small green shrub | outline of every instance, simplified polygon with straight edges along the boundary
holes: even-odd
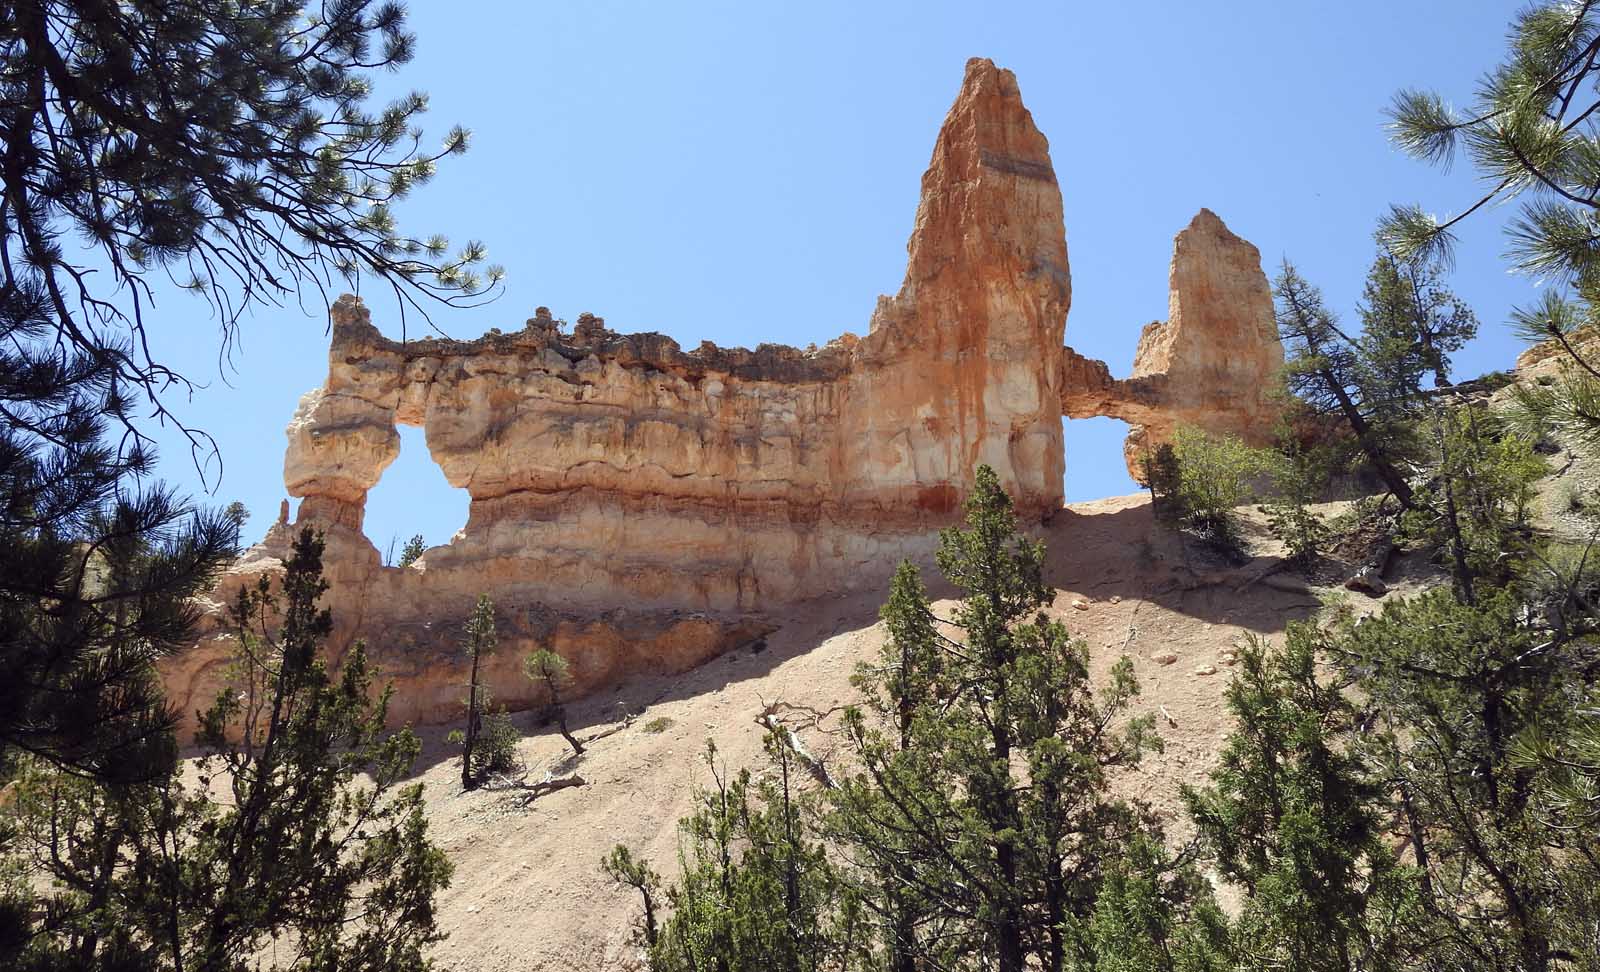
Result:
[[[1220,549],[1237,552],[1240,546],[1235,508],[1250,500],[1254,491],[1254,480],[1268,469],[1263,450],[1251,449],[1235,436],[1215,437],[1193,427],[1179,427],[1171,446],[1171,461],[1161,458],[1159,449],[1151,470],[1166,479],[1165,489],[1170,490],[1167,518],[1174,519]]]
[[[645,733],[654,734],[658,734],[671,727],[674,723],[671,718],[664,716],[660,716],[650,720],[643,725],[642,729]]]
[[[1600,486],[1592,476],[1585,475],[1574,470],[1554,492],[1555,508],[1560,512],[1578,516],[1591,520],[1600,519]]]
[[[1285,545],[1289,560],[1302,569],[1314,563],[1331,537],[1329,526],[1308,507],[1319,500],[1329,481],[1328,463],[1318,453],[1295,448],[1290,455],[1276,454],[1272,457],[1272,476],[1275,494],[1267,507],[1269,531]]]
[[[1567,482],[1557,489],[1555,496],[1555,506],[1560,512],[1572,514],[1584,514],[1590,510],[1589,494],[1590,490],[1578,482]]]
[[[521,737],[504,706],[484,713],[472,754],[471,772],[474,778],[481,780],[493,774],[509,772],[517,767],[518,760],[516,748]]]

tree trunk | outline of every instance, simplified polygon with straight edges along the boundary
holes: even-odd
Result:
[[[1017,872],[1016,849],[1012,840],[1003,838],[995,842],[995,861],[998,873],[998,887],[991,889],[991,899],[997,899],[995,931],[999,972],[1024,972],[1024,952],[1022,938],[1023,918],[1017,898]],[[1002,780],[999,793],[992,797],[989,823],[997,830],[1018,830],[1014,802]],[[1003,767],[1009,767],[1011,752],[1010,729],[1003,714],[994,719],[993,741],[996,762]],[[998,696],[1003,698],[1003,686]]]
[[[891,943],[890,951],[891,955],[890,966],[892,972],[917,972],[916,958],[913,940],[914,936],[913,916],[903,902],[899,902],[893,923],[894,939]]]
[[[1404,477],[1393,465],[1374,440],[1371,428],[1342,385],[1329,372],[1321,372],[1322,378],[1337,400],[1341,413],[1357,437],[1363,452],[1374,466],[1386,485],[1406,510],[1415,508],[1414,494]]]
[[[582,755],[585,751],[584,747],[571,733],[568,728],[564,706],[558,702],[554,704],[554,712],[560,732],[576,755]]]
[[[1419,890],[1425,907],[1432,911],[1436,910],[1436,902],[1433,890],[1430,860],[1426,842],[1426,832],[1412,796],[1410,783],[1402,781],[1400,785],[1401,807],[1404,814],[1409,832],[1417,869],[1419,873]]]
[[[475,782],[471,770],[471,760],[480,722],[478,712],[477,694],[478,684],[479,652],[474,649],[469,686],[468,710],[462,761],[462,785],[464,790],[474,789]]]
[[[644,930],[645,944],[652,949],[657,943],[659,935],[655,912],[653,897],[648,886],[641,885],[639,889],[643,899],[643,905],[645,926]]]
[[[1447,442],[1436,413],[1435,420],[1440,452],[1441,478],[1444,486],[1445,520],[1448,532],[1452,559],[1452,571],[1456,589],[1456,596],[1464,605],[1475,605],[1475,598],[1472,576],[1467,562],[1456,503],[1454,479],[1450,458],[1447,453]]]

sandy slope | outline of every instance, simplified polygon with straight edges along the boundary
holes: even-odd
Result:
[[[455,881],[440,899],[442,924],[451,936],[437,951],[442,967],[463,970],[637,968],[629,931],[637,900],[609,886],[596,864],[619,840],[641,850],[663,870],[670,870],[676,848],[675,821],[689,808],[692,786],[705,778],[699,756],[712,736],[730,765],[761,765],[759,713],[764,702],[779,700],[824,711],[852,700],[849,673],[882,645],[876,618],[882,591],[793,609],[760,652],[741,650],[674,679],[641,679],[574,707],[581,738],[601,733],[628,713],[641,713],[627,728],[596,740],[576,765],[564,760],[565,744],[550,728],[530,729],[520,748],[534,781],[548,771],[581,773],[589,785],[551,793],[525,806],[522,794],[505,790],[462,793],[444,729],[427,729],[421,771],[435,835],[456,865]],[[1043,532],[1050,549],[1048,580],[1059,591],[1050,610],[1089,643],[1097,676],[1125,650],[1133,659],[1144,690],[1135,711],[1157,713],[1167,748],[1121,785],[1170,813],[1178,782],[1203,777],[1226,733],[1222,697],[1229,671],[1220,655],[1247,632],[1278,636],[1286,622],[1315,610],[1317,598],[1295,575],[1282,571],[1251,583],[1274,560],[1267,556],[1237,569],[1200,561],[1152,523],[1148,503],[1138,495],[1074,505],[1061,512]],[[825,758],[833,742],[824,729],[801,729],[806,745]],[[669,729],[652,735],[643,727],[658,716],[672,720]],[[1254,547],[1271,552],[1271,541],[1257,535]],[[1164,665],[1151,657],[1171,652],[1178,660]]]

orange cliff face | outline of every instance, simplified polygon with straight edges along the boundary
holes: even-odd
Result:
[[[1061,199],[1046,140],[1023,105],[1013,73],[974,58],[939,135],[922,190],[900,293],[880,299],[865,338],[847,334],[818,350],[698,348],[687,352],[662,334],[617,335],[588,314],[567,334],[544,309],[521,330],[470,341],[385,339],[354,296],[335,303],[328,381],[304,397],[288,429],[285,486],[302,500],[294,527],[283,521],[224,580],[217,597],[282,563],[290,537],[304,525],[324,531],[335,656],[361,636],[398,690],[391,715],[400,722],[451,718],[460,711],[460,628],[479,592],[497,603],[502,650],[488,672],[492,693],[514,709],[538,701],[519,661],[532,647],[550,646],[567,657],[580,694],[638,672],[677,672],[764,633],[763,608],[882,582],[899,560],[930,555],[939,529],[955,521],[978,464],[993,466],[1024,516],[1038,521],[1062,506],[1062,415],[1112,414],[1168,435],[1171,417],[1206,425],[1209,407],[1228,431],[1257,429],[1234,414],[1257,369],[1226,364],[1283,357],[1274,333],[1261,332],[1247,265],[1255,253],[1205,210],[1180,237],[1173,268],[1173,317],[1159,342],[1147,332],[1130,382],[1062,347],[1071,290]],[[365,496],[399,452],[397,424],[419,425],[447,481],[471,494],[468,526],[410,569],[386,568],[361,530]],[[169,682],[184,712],[194,711],[217,686],[225,642],[214,637],[169,664]],[[1255,342],[1248,347],[1213,348],[1216,340]]]

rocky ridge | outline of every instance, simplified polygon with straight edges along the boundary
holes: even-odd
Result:
[[[333,306],[328,379],[304,397],[288,429],[285,486],[302,500],[293,526],[285,515],[218,587],[219,606],[233,588],[277,567],[300,526],[324,532],[336,654],[362,634],[397,689],[394,719],[429,721],[459,709],[459,623],[481,591],[499,605],[502,651],[489,673],[491,692],[515,709],[537,701],[518,664],[525,651],[544,644],[568,657],[580,694],[632,674],[679,672],[769,630],[767,609],[879,583],[899,560],[929,556],[939,529],[954,520],[978,464],[992,466],[1026,518],[1045,521],[1062,507],[1062,416],[1112,415],[1130,422],[1129,463],[1184,421],[1257,440],[1272,424],[1263,391],[1282,358],[1258,252],[1204,209],[1174,242],[1169,321],[1146,327],[1129,380],[1062,344],[1072,292],[1060,192],[1046,140],[1034,124],[1011,72],[974,58],[935,145],[908,247],[907,273],[896,296],[880,298],[864,337],[847,334],[817,350],[682,348],[663,334],[617,334],[588,314],[568,334],[544,308],[520,331],[467,341],[392,341],[381,336],[358,299],[346,295]],[[397,424],[419,425],[446,479],[472,497],[467,527],[408,569],[386,567],[361,529],[366,495],[399,452]],[[172,662],[168,681],[187,712],[218,686],[226,641],[215,626],[205,646]]]

